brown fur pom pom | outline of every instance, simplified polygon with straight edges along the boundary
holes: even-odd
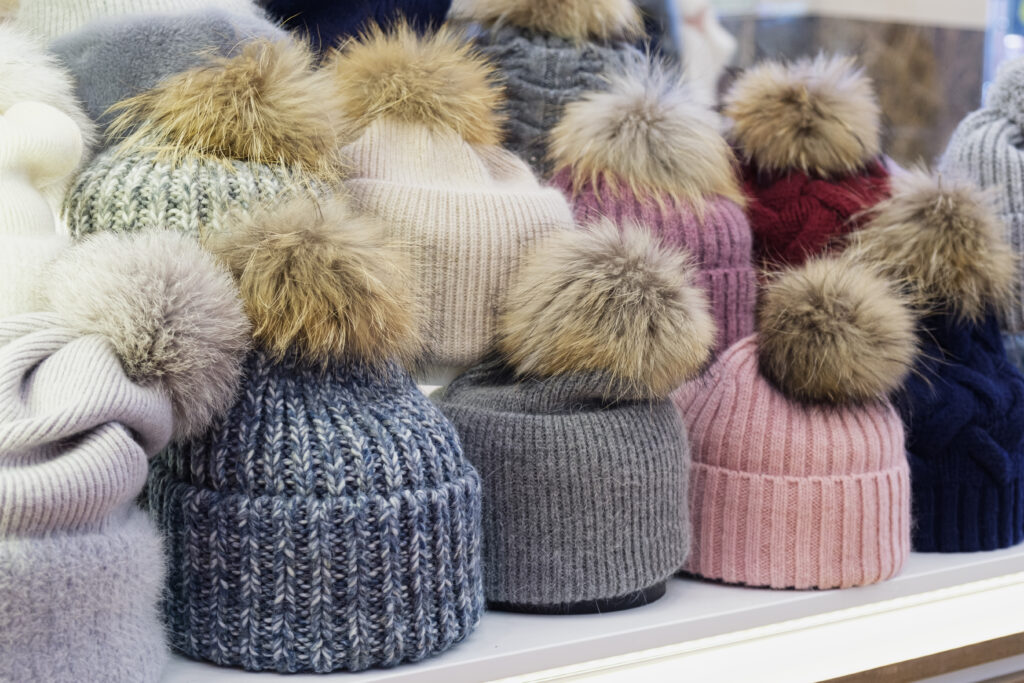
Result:
[[[357,359],[375,367],[393,359],[408,362],[419,348],[417,309],[410,285],[410,270],[405,251],[387,240],[383,228],[372,218],[355,214],[343,200],[335,198],[320,204],[307,199],[295,200],[271,212],[245,219],[238,229],[212,238],[209,247],[231,270],[238,281],[247,312],[253,324],[253,335],[263,348],[280,357],[293,350],[305,361],[322,364],[334,359]]]
[[[493,67],[453,30],[445,27],[428,36],[421,36],[403,22],[389,31],[376,27],[332,53],[325,68],[333,74],[336,89],[341,94],[347,138],[356,138],[373,120],[391,116],[401,121],[454,130],[469,143],[495,145],[501,142],[502,119],[497,113],[504,99]]]
[[[692,269],[683,253],[662,248],[644,228],[629,223],[621,229],[606,219],[585,231],[561,231],[542,243],[523,264],[516,284],[511,291],[500,326],[498,346],[520,375],[550,376],[578,372],[604,372],[610,377],[615,397],[663,398],[700,370],[708,359],[716,334],[704,293],[692,285]]]
[[[725,98],[725,114],[733,121],[731,135],[747,161],[765,171],[785,171],[794,169],[824,177],[856,172],[880,153],[880,111],[871,82],[850,58],[820,56],[814,59],[803,59],[788,66],[775,62],[763,63],[748,70],[734,85]]]
[[[544,33],[579,42],[587,40],[607,40],[636,37],[642,33],[643,27],[641,15],[633,0],[454,0],[450,16],[481,22],[485,24],[507,24],[524,28],[533,32]]]
[[[973,185],[934,177],[921,170],[893,178],[893,197],[877,206],[872,220],[864,229],[850,235],[849,255],[876,265],[908,287],[916,305],[922,308],[950,311],[965,319],[979,321],[988,313],[1005,311],[1013,302],[1017,260],[1005,239],[998,219],[984,194]]]
[[[194,154],[205,158],[239,160],[265,164],[280,164],[329,179],[339,178],[343,172],[336,112],[340,105],[329,77],[315,70],[313,54],[298,42],[260,40],[246,43],[235,58],[211,57],[209,64],[169,77],[153,89],[115,105],[114,110],[120,112],[110,128],[111,137],[126,136],[126,146],[140,145],[175,159]]]
[[[883,398],[900,387],[912,367],[916,353],[916,319],[910,308],[895,293],[893,285],[868,265],[844,258],[812,260],[800,268],[784,272],[766,287],[759,313],[759,360],[762,373],[791,399],[809,403],[856,404]]]

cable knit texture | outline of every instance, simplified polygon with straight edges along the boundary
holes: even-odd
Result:
[[[665,198],[650,196],[639,197],[627,189],[620,189],[618,193],[601,185],[601,192],[595,192],[592,184],[588,183],[574,192],[571,169],[565,169],[552,180],[553,184],[571,197],[577,222],[586,225],[608,216],[618,225],[632,220],[647,227],[668,247],[687,250],[697,266],[695,284],[706,292],[718,332],[716,352],[720,352],[754,331],[754,316],[757,280],[752,261],[752,236],[750,225],[742,208],[733,202],[721,197],[711,198],[700,218],[688,205]]]
[[[914,502],[914,549],[927,552],[969,552],[1007,547],[1024,542],[1024,377],[1008,362],[1001,343],[998,322],[992,315],[980,325],[963,324],[948,316],[939,314],[925,318],[922,325],[920,361],[898,403],[909,431],[908,450],[911,464]]]
[[[883,163],[877,160],[870,163],[861,173],[840,178],[820,179],[795,170],[779,176],[759,172],[755,167],[748,165],[743,169],[745,191],[750,199],[749,210],[750,224],[754,234],[754,247],[757,258],[765,266],[773,270],[802,264],[809,258],[827,253],[837,247],[840,237],[863,226],[867,219],[857,216],[889,196],[889,174]]]
[[[485,585],[487,601],[545,608],[625,596],[661,584],[681,567],[689,550],[689,529],[686,500],[689,451],[683,427],[669,400],[608,402],[600,398],[608,379],[594,375],[569,375],[544,379],[516,379],[514,370],[492,358],[460,376],[434,398],[456,426],[469,459],[482,474],[484,487],[484,551]]]
[[[164,613],[173,647],[191,657],[251,670],[284,672],[353,670],[417,661],[448,649],[472,632],[484,608],[480,556],[480,480],[464,459],[453,427],[397,367],[376,371],[336,362],[324,368],[306,368],[290,357],[277,364],[258,350],[248,357],[241,396],[228,415],[199,440],[173,445],[154,463],[148,489],[148,504],[166,538],[169,570]]]
[[[904,430],[897,411],[888,403],[846,408],[812,407],[794,403],[767,382],[759,372],[756,337],[749,337],[727,350],[702,379],[684,385],[674,397],[691,438],[694,460],[690,500],[694,529],[694,551],[685,569],[702,577],[751,586],[778,588],[843,588],[883,581],[900,572],[910,550],[910,473],[904,450]]]

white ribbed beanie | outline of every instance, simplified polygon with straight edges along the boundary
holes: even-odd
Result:
[[[0,318],[36,309],[33,293],[39,271],[66,243],[59,233],[54,213],[42,190],[59,182],[76,167],[83,152],[82,138],[78,127],[69,117],[49,105],[36,102],[23,102],[13,106],[0,116],[0,274]]]

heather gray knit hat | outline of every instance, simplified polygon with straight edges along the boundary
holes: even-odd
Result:
[[[992,193],[1009,242],[1018,257],[1024,256],[1024,150],[1020,147],[1024,136],[1024,57],[1002,64],[990,90],[985,107],[968,115],[957,127],[940,162],[939,169],[942,173],[969,180]],[[1019,261],[1015,287],[1014,303],[1003,323],[1004,339],[1009,357],[1018,368],[1024,369],[1024,269],[1024,261]]]
[[[603,75],[609,70],[620,70],[624,65],[644,61],[643,54],[627,41],[643,32],[640,13],[631,0],[459,0],[454,0],[450,17],[481,23],[484,29],[476,37],[480,50],[496,63],[505,80],[507,96],[506,146],[521,156],[539,174],[546,176],[552,166],[547,159],[547,135],[560,120],[565,103],[577,100],[586,92],[605,89]]]
[[[524,265],[503,316],[496,353],[436,394],[435,399],[457,428],[467,457],[482,475],[484,490],[484,563],[486,598],[493,608],[546,613],[605,611],[642,605],[661,596],[666,579],[680,569],[690,549],[686,493],[690,453],[684,429],[666,396],[706,362],[715,332],[704,294],[690,285],[685,256],[664,250],[641,228],[603,223],[586,232],[564,231],[547,240]]]

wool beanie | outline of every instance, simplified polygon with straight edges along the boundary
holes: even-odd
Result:
[[[703,293],[694,287],[682,253],[661,248],[650,234],[634,224],[620,228],[605,220],[586,231],[560,231],[539,245],[523,266],[505,307],[495,353],[435,394],[435,400],[456,426],[468,458],[483,475],[485,595],[490,608],[539,613],[603,612],[640,606],[662,597],[666,581],[687,559],[690,535],[686,503],[689,451],[684,429],[667,396],[682,382],[697,373],[708,358],[715,331]]]
[[[164,570],[157,531],[134,503],[146,480],[148,460],[173,437],[188,437],[228,405],[236,389],[247,324],[230,279],[197,245],[177,235],[155,233],[126,239],[109,235],[66,249],[39,280],[46,285],[41,313],[26,313],[0,321],[0,651],[0,679],[17,681],[145,683],[159,681],[166,654],[157,606]]]
[[[110,129],[125,139],[103,152],[79,175],[65,204],[65,217],[74,236],[102,231],[129,232],[160,227],[203,238],[223,230],[234,213],[251,211],[291,196],[327,195],[334,191],[343,172],[336,116],[339,105],[328,75],[314,70],[312,55],[305,46],[289,41],[258,41],[246,43],[234,58],[209,57],[209,63],[166,79],[157,87],[120,104],[118,117]]]
[[[684,385],[674,397],[691,439],[694,464],[690,492],[694,548],[685,570],[698,576],[728,583],[779,589],[844,588],[883,581],[899,573],[910,550],[910,484],[902,421],[886,396],[899,387],[914,359],[914,316],[889,283],[864,265],[847,261],[813,260],[798,269],[784,272],[766,286],[759,314],[759,331],[728,349],[700,380]]]
[[[756,257],[770,271],[802,263],[808,258],[829,252],[840,244],[842,236],[862,226],[864,212],[889,195],[889,174],[880,154],[880,112],[870,80],[850,59],[820,56],[786,65],[772,61],[755,66],[742,75],[725,97],[725,114],[731,121],[730,137],[742,162],[743,183],[749,199],[749,212]]]
[[[643,25],[640,12],[631,0],[454,0],[450,17],[480,23],[484,29],[474,38],[484,55],[496,64],[506,87],[506,146],[520,156],[539,174],[546,176],[551,167],[546,157],[547,135],[560,119],[565,105],[580,98],[585,92],[604,88],[603,75],[607,72],[644,59],[643,54],[628,41],[642,34]]]
[[[245,362],[242,392],[226,416],[198,438],[172,445],[155,463],[148,485],[148,506],[166,537],[169,569],[165,615],[173,647],[187,656],[254,671],[301,672],[353,671],[420,660],[447,650],[474,630],[483,608],[480,560],[480,481],[464,458],[453,428],[394,360],[411,357],[415,338],[416,308],[401,255],[373,219],[356,214],[339,199],[318,205],[308,201],[288,203],[271,214],[255,216],[210,243],[236,275],[254,328],[255,347]]]
[[[1022,282],[1024,278],[1024,262],[1019,258],[1024,251],[1024,155],[1020,148],[1024,113],[1024,58],[1004,62],[989,90],[986,106],[968,115],[957,127],[940,162],[939,170],[946,176],[967,180],[992,193],[995,199],[995,207],[1006,240],[1018,257],[1017,273],[1013,279],[1013,304],[1007,311],[1003,322],[1004,340],[1010,360],[1020,369],[1024,368],[1024,304],[1022,300]]]
[[[577,221],[587,224],[607,215],[617,222],[636,221],[648,226],[665,246],[687,249],[697,267],[696,284],[707,292],[718,333],[716,348],[720,351],[753,332],[757,278],[752,263],[752,233],[742,207],[744,200],[737,181],[732,153],[719,132],[717,117],[709,110],[695,103],[677,76],[656,63],[619,72],[610,77],[607,91],[588,92],[565,108],[565,114],[551,133],[551,154],[557,169],[552,183],[571,197]]]
[[[882,204],[868,226],[852,240],[851,254],[882,267],[905,286],[922,313],[919,328],[921,355],[898,404],[907,426],[914,501],[914,549],[925,552],[969,552],[1007,547],[1024,541],[1024,377],[1008,360],[999,335],[999,316],[1014,305],[1016,261],[987,198],[970,184],[933,178],[919,172],[894,181],[894,198]]]
[[[564,196],[555,189],[542,187],[523,162],[500,147],[500,121],[494,109],[500,104],[501,91],[492,84],[492,69],[449,29],[421,38],[404,24],[387,33],[377,28],[333,55],[327,68],[333,70],[353,143],[344,148],[354,170],[346,186],[363,208],[381,219],[394,239],[416,248],[417,290],[428,317],[425,328],[426,343],[420,359],[426,366],[467,366],[480,360],[494,336],[498,304],[504,296],[523,250],[554,230],[573,226],[572,212]]]

